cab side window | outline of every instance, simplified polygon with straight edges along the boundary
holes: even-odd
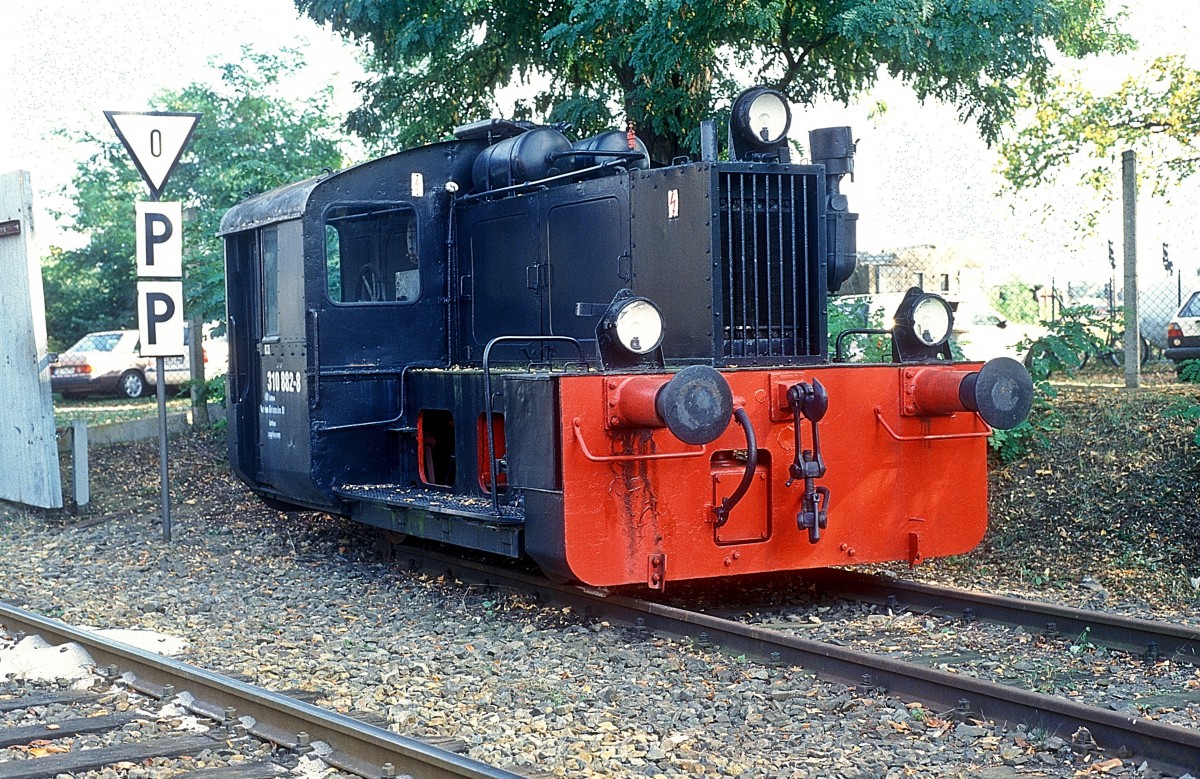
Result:
[[[261,280],[262,290],[262,331],[264,338],[276,338],[280,335],[279,322],[279,287],[278,264],[278,230],[272,227],[263,229],[261,236],[262,276]]]
[[[325,227],[327,292],[332,302],[350,304],[411,303],[419,299],[421,293],[417,253],[417,220],[415,212],[410,208],[392,205],[348,205],[333,207],[326,212]]]

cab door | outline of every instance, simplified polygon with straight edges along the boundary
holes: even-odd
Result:
[[[225,256],[227,285],[227,329],[229,348],[229,366],[227,390],[228,416],[228,437],[231,463],[241,479],[249,483],[257,483],[259,466],[258,423],[257,411],[259,364],[258,345],[261,338],[261,298],[258,293],[261,258],[259,231],[249,230],[226,236]]]
[[[304,284],[304,253],[300,220],[291,220],[259,229],[260,264],[258,286],[260,310],[258,339],[255,345],[259,364],[257,376],[257,441],[260,481],[290,496],[313,502],[324,502],[324,496],[314,488],[310,471],[310,410],[308,384],[308,317]]]

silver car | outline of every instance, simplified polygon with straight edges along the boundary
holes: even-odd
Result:
[[[51,366],[51,389],[66,398],[88,395],[111,395],[136,399],[151,390],[156,383],[156,359],[140,357],[138,330],[114,330],[90,333],[61,354]],[[210,378],[227,372],[228,345],[225,339],[212,337],[213,325],[205,325],[204,355],[206,376]],[[164,381],[169,388],[176,389],[190,378],[190,359],[185,356],[164,358]],[[185,324],[185,344],[189,342],[189,329]]]

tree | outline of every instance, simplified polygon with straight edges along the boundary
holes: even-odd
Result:
[[[328,88],[296,103],[279,95],[281,78],[300,67],[302,58],[293,50],[269,55],[244,50],[241,61],[214,66],[219,76],[213,84],[194,83],[178,91],[164,92],[153,100],[153,110],[196,112],[204,114],[161,199],[182,201],[185,211],[184,267],[188,318],[210,321],[224,319],[223,251],[216,232],[224,212],[249,193],[258,193],[343,164]],[[124,149],[117,140],[82,134],[78,140],[98,149],[78,165],[68,196],[73,207],[69,214],[73,229],[88,237],[84,248],[65,251],[54,247],[43,263],[48,328],[58,345],[68,345],[89,330],[133,326],[135,290],[133,202],[148,196]]]
[[[1155,195],[1160,195],[1200,169],[1200,70],[1189,68],[1181,55],[1156,58],[1145,70],[1128,78],[1112,94],[1096,94],[1071,77],[1057,78],[1046,92],[1023,91],[1018,108],[1030,119],[1001,144],[1002,173],[1015,190],[1054,182],[1062,173],[1070,171],[1107,201],[1116,198],[1116,156],[1128,148],[1138,153],[1139,169]],[[1096,214],[1084,216],[1086,226],[1094,226]]]
[[[1050,75],[1053,50],[1074,56],[1124,49],[1129,43],[1106,14],[1103,0],[736,0],[715,3],[692,0],[466,0],[451,4],[429,0],[294,0],[303,13],[364,47],[375,77],[358,85],[364,103],[350,114],[346,127],[369,141],[414,145],[443,137],[453,126],[495,114],[499,88],[528,85],[534,96],[517,103],[513,117],[568,121],[584,134],[632,122],[657,161],[698,149],[697,122],[727,108],[733,94],[750,80],[772,86],[802,105],[824,96],[847,102],[888,74],[908,83],[919,97],[955,104],[964,120],[974,120],[988,143],[995,141],[1016,107],[1021,82],[1041,89]]]

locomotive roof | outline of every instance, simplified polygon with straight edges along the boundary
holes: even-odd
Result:
[[[217,234],[221,236],[301,217],[314,191],[320,186],[336,178],[345,187],[369,182],[374,187],[373,177],[382,177],[387,180],[396,179],[397,171],[393,166],[401,159],[408,160],[415,169],[428,168],[427,176],[438,170],[447,177],[456,170],[460,178],[469,175],[471,163],[478,152],[486,145],[486,141],[475,139],[462,139],[415,147],[277,188],[251,197],[232,207],[223,217]]]
[[[319,183],[335,173],[325,174],[287,185],[251,197],[239,203],[227,211],[223,217],[217,233],[220,236],[285,220],[297,218],[302,214],[310,194]]]

